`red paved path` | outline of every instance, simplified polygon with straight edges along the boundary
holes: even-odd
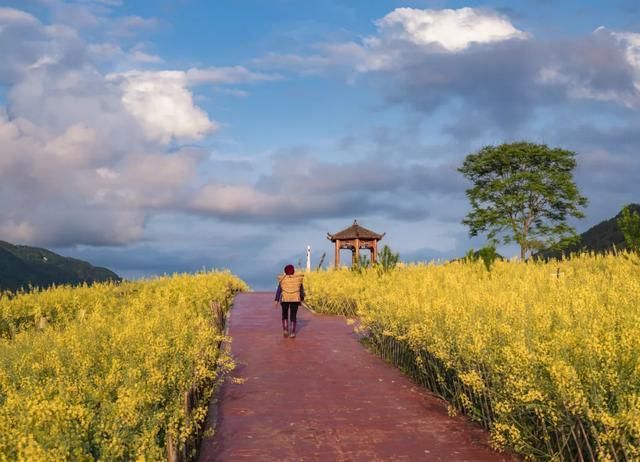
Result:
[[[486,434],[461,417],[449,418],[443,402],[416,386],[396,369],[365,349],[359,344],[343,318],[315,315],[301,308],[298,315],[298,336],[294,339],[282,338],[279,309],[273,308],[273,293],[251,293],[237,295],[230,321],[230,334],[232,338],[232,352],[238,364],[234,375],[247,380],[241,384],[227,382],[220,391],[215,435],[203,441],[199,461],[399,461],[416,460],[439,461],[490,461],[507,460],[506,456],[491,451],[486,445]]]

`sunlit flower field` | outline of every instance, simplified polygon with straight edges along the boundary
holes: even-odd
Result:
[[[447,400],[451,412],[464,412],[490,430],[492,443],[497,448],[510,448],[534,460],[638,460],[640,456],[640,258],[634,254],[620,253],[616,255],[586,255],[562,261],[539,262],[497,261],[489,273],[482,262],[455,262],[401,266],[386,273],[377,269],[320,271],[308,275],[305,282],[308,306],[320,312],[358,317],[357,328],[372,348],[412,376],[415,380]]]
[[[225,271],[192,275],[178,275],[145,281],[74,288],[63,287],[14,296],[7,294],[0,297],[0,461],[99,460],[166,460],[168,440],[179,450],[201,426],[206,416],[208,403],[219,373],[229,370],[233,366],[230,357],[219,349],[223,335],[211,304],[226,313],[235,293],[248,288],[243,282]],[[187,394],[194,401],[187,411],[185,403]]]

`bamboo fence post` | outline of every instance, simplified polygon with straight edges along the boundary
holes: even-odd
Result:
[[[581,431],[583,435],[584,436],[588,451],[592,461],[595,461],[596,459],[592,449],[591,444],[589,441],[589,437],[586,432],[583,425],[581,420],[578,420],[579,425]]]
[[[582,451],[579,439],[578,438],[575,431],[576,424],[573,424],[571,428],[571,433],[574,440],[576,444],[576,447],[579,459],[581,462],[585,460]]]
[[[178,454],[175,445],[173,441],[173,439],[170,434],[167,434],[167,461],[170,462],[179,462]]]

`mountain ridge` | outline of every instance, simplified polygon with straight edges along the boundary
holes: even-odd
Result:
[[[587,251],[591,251],[599,253],[603,253],[614,249],[614,247],[619,250],[626,249],[626,244],[624,236],[617,223],[622,213],[622,210],[613,217],[598,223],[579,235],[580,239],[578,243],[570,245],[561,250],[544,250],[535,255],[536,257],[549,258],[558,258],[565,255]],[[640,213],[640,204],[630,204],[631,210]]]
[[[0,240],[0,290],[6,290],[15,291],[31,287],[48,287],[52,285],[70,284],[74,285],[89,283],[109,281],[121,281],[120,277],[114,272],[106,268],[94,266],[88,262],[70,257],[65,257],[43,248],[12,244],[8,242]]]

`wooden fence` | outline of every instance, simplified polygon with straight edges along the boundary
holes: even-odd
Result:
[[[176,444],[171,435],[167,433],[166,453],[168,462],[189,462],[196,459],[205,428],[206,420],[198,431],[182,445]],[[203,390],[193,384],[188,391],[184,392],[183,399],[183,406],[188,425],[193,417],[193,412],[203,400]],[[220,332],[225,333],[226,323],[229,307],[217,301],[212,301],[210,304],[212,315],[212,328],[216,329]],[[217,389],[223,379],[223,375],[218,373],[214,390]],[[220,341],[219,348],[226,348]]]
[[[362,340],[382,357],[400,369],[417,383],[431,391],[450,403],[458,410],[481,424],[486,430],[490,430],[495,420],[494,399],[491,393],[491,384],[492,376],[483,364],[474,364],[471,368],[479,374],[486,385],[483,391],[475,391],[461,380],[456,370],[446,366],[443,362],[425,350],[417,351],[406,342],[384,334],[384,328],[368,330]],[[632,459],[621,444],[608,443],[604,448],[599,442],[597,435],[601,431],[592,423],[572,414],[568,410],[558,409],[560,416],[555,424],[546,418],[523,408],[515,420],[528,434],[528,446],[522,452],[539,460],[552,460],[588,462],[599,460],[599,455],[616,462],[628,462]]]

